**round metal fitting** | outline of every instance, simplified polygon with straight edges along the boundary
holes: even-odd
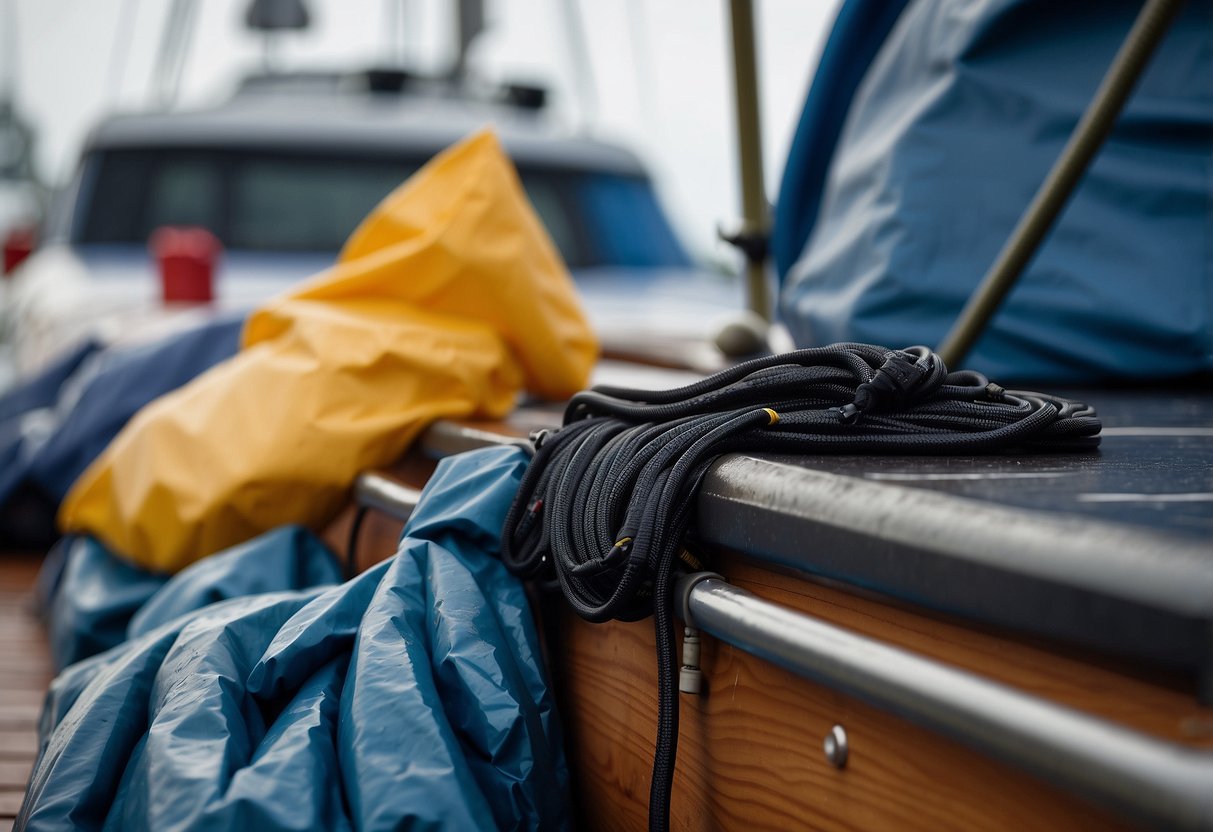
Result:
[[[842,725],[834,725],[823,741],[823,750],[828,761],[836,768],[841,770],[846,766],[849,750],[847,735]]]

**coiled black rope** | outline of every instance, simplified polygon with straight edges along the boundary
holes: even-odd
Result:
[[[1086,404],[1040,394],[1005,390],[974,371],[947,372],[941,359],[924,346],[898,350],[860,344],[841,344],[750,360],[689,386],[663,392],[600,386],[572,397],[561,429],[535,435],[536,454],[508,514],[503,537],[503,561],[517,575],[554,584],[581,617],[593,622],[654,617],[658,660],[659,722],[649,806],[649,829],[666,831],[678,731],[672,588],[699,484],[714,459],[728,452],[968,454],[1019,449],[1037,452],[1092,449],[1099,444],[1100,422]]]

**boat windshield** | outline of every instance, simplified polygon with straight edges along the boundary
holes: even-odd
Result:
[[[144,244],[155,229],[165,225],[194,225],[208,228],[230,249],[263,252],[337,252],[363,217],[386,195],[422,165],[425,159],[349,154],[161,148],[94,151],[86,157],[77,211],[72,223],[71,242],[78,244]],[[680,267],[691,263],[658,203],[648,178],[594,171],[539,167],[519,170],[525,189],[569,267]]]

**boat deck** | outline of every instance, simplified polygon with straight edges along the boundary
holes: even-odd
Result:
[[[702,482],[694,531],[730,584],[824,623],[968,673],[1015,692],[1100,721],[1102,731],[1130,730],[1141,741],[1161,740],[1180,756],[1213,748],[1213,660],[1208,641],[1213,562],[1207,540],[1213,531],[1213,397],[1208,392],[1108,390],[1090,392],[1106,427],[1099,453],[965,457],[810,456],[777,458],[734,453],[719,460]],[[683,698],[672,821],[679,828],[778,828],[809,823],[816,828],[1062,828],[1107,830],[1129,826],[1133,814],[1091,804],[1034,769],[1008,765],[983,749],[981,735],[944,735],[839,690],[798,676],[730,645],[705,640],[703,693]],[[588,829],[643,829],[656,707],[651,622],[588,624],[557,609],[550,663],[564,719],[582,825]],[[400,531],[401,505],[392,524],[380,515],[394,486],[420,487],[422,462],[485,444],[517,441],[532,429],[557,424],[558,412],[523,408],[504,423],[439,423],[424,435],[405,463],[363,478],[363,504],[374,508],[360,537],[359,560],[363,565],[390,552]],[[845,771],[836,771],[818,749],[832,725],[844,725],[852,748]]]
[[[814,457],[775,459],[734,455],[715,466],[700,495],[698,535],[720,553],[716,567],[735,584],[805,614],[1155,738],[1195,750],[1213,747],[1208,621],[1213,492],[1213,395],[1116,392],[1092,394],[1107,428],[1099,454],[962,458]],[[685,827],[745,825],[756,817],[778,826],[811,816],[821,828],[901,826],[912,816],[920,827],[1023,828],[1047,819],[1069,828],[1114,829],[1126,820],[955,741],[709,639],[705,652],[706,693],[684,702],[680,763],[675,786],[675,818]],[[563,613],[553,660],[574,770],[582,773],[575,792],[587,828],[642,828],[655,712],[651,623],[587,625]],[[29,602],[40,560],[36,555],[0,554],[0,669],[0,832],[12,826],[36,751],[35,731],[43,693],[52,676],[48,645]],[[436,458],[475,446],[515,440],[560,418],[553,409],[522,408],[506,424],[436,424],[384,478],[415,490],[425,482]],[[376,508],[362,527],[357,561],[362,568],[392,554],[401,522]],[[833,724],[846,724],[854,755],[845,772],[836,770],[815,749]],[[344,551],[353,507],[325,535],[335,549]]]
[[[21,805],[29,775],[37,753],[36,729],[46,688],[54,674],[44,629],[32,611],[32,592],[41,563],[40,555],[18,552],[0,552],[0,832],[10,830]]]

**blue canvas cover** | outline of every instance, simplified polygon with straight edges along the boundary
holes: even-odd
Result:
[[[787,274],[780,310],[799,346],[843,341],[938,344],[994,258],[1065,144],[1141,6],[1127,0],[914,0],[903,12],[856,92],[828,174],[816,225],[800,257]],[[1174,376],[1213,369],[1213,259],[1209,243],[1213,219],[1213,0],[1191,0],[1164,40],[1107,142],[1048,239],[965,364],[1000,378],[1072,381]],[[798,200],[781,195],[780,204],[795,207]]]
[[[501,526],[528,459],[518,448],[492,448],[444,460],[427,486],[394,557],[339,587],[259,594],[215,603],[185,615],[148,615],[125,644],[70,667],[53,682],[42,719],[42,749],[16,829],[165,830],[191,828],[278,830],[568,828],[567,776],[553,703],[541,671],[538,640],[522,585],[497,560]]]
[[[258,593],[307,588],[340,582],[342,575],[339,561],[317,537],[302,527],[287,525],[196,563],[173,576],[150,572],[133,565],[108,551],[100,542],[88,537],[68,537],[56,544],[64,558],[63,570],[51,593],[47,613],[51,647],[56,666],[60,669],[145,633],[178,616],[219,601]]]
[[[771,230],[770,254],[781,280],[799,256],[816,222],[826,176],[843,126],[858,87],[909,0],[846,0],[840,7],[819,61],[794,135],[780,183],[779,198]]]

